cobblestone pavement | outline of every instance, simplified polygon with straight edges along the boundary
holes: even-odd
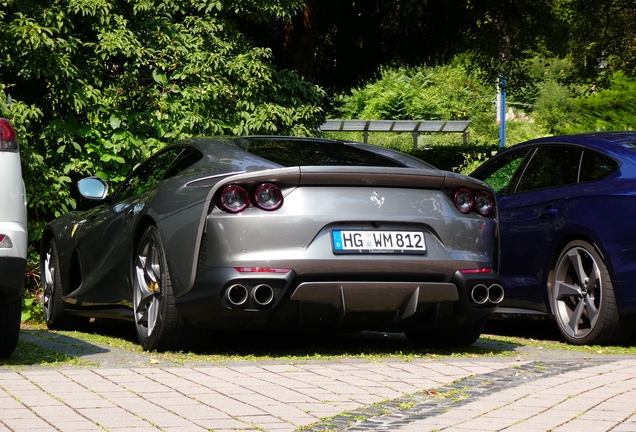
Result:
[[[393,358],[374,362],[356,359],[300,362],[266,361],[183,365],[149,362],[149,356],[103,347],[83,347],[75,342],[75,349],[83,352],[84,358],[100,366],[87,368],[71,367],[0,367],[0,431],[231,431],[292,431],[304,428],[311,431],[518,431],[636,431],[636,358],[596,356],[549,350],[521,352],[513,356],[495,357],[415,359],[411,361]],[[42,339],[33,333],[23,332],[22,339],[55,349],[65,344],[64,336]]]

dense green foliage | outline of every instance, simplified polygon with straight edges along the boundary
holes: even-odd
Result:
[[[617,72],[612,78],[609,87],[586,94],[576,99],[576,106],[577,114],[576,121],[569,124],[567,128],[563,128],[562,132],[576,132],[606,130],[636,130],[636,79],[627,77],[621,72]]]
[[[474,144],[497,144],[499,131],[496,121],[496,85],[483,81],[483,75],[470,67],[469,58],[458,58],[451,64],[426,68],[400,69],[386,69],[379,80],[352,91],[350,95],[341,96],[341,105],[330,117],[354,119],[410,119],[433,120],[470,120],[470,142]],[[509,142],[514,143],[545,134],[544,129],[540,125],[511,121],[509,125]],[[458,144],[462,142],[462,134],[433,134],[420,136],[419,145]],[[373,135],[372,142],[394,147],[399,146],[394,138]],[[405,134],[402,138],[403,143],[411,142],[410,134]],[[409,145],[400,149],[408,151]]]
[[[344,98],[342,106],[334,116],[343,118],[382,119],[472,120],[471,137],[472,141],[484,141],[496,134],[497,126],[493,120],[494,111],[495,87],[486,85],[474,74],[469,73],[464,64],[456,60],[454,64],[427,68],[385,70],[378,81],[352,91],[351,95]],[[437,135],[431,138],[438,141],[442,136]]]
[[[567,18],[569,33],[567,39],[569,56],[577,67],[582,75],[588,76],[596,74],[602,58],[608,59],[608,68],[613,71],[622,70],[629,76],[636,76],[636,17],[636,0],[558,0],[560,13]]]
[[[496,123],[495,101],[496,95],[495,85],[484,81],[479,69],[471,66],[470,57],[463,56],[448,65],[430,67],[386,69],[378,80],[339,97],[339,105],[329,117],[351,119],[380,119],[471,120],[469,130],[471,143],[485,145],[497,144],[499,140],[499,129]],[[605,86],[577,81],[574,65],[565,59],[544,59],[536,57],[525,62],[522,66],[528,79],[521,88],[508,88],[508,102],[506,144],[510,145],[545,135],[603,130],[630,130],[636,128],[636,78],[630,78],[620,71],[610,75]],[[409,151],[412,146],[410,133],[400,136],[384,134],[370,134],[370,142]],[[461,134],[432,134],[420,136],[419,146],[461,143]],[[344,134],[332,134],[329,136],[360,140],[362,135],[355,137]]]
[[[0,55],[4,83],[0,89],[0,114],[15,122],[21,141],[33,234],[46,221],[73,208],[75,204],[68,184],[79,177],[96,173],[117,182],[144,156],[177,138],[201,134],[286,133],[307,134],[321,119],[322,90],[301,80],[292,72],[279,70],[272,66],[270,50],[253,46],[229,21],[218,16],[224,12],[224,3],[215,1],[157,1],[59,0],[18,2],[3,0],[0,4]],[[256,19],[267,19],[271,13],[283,13],[286,9],[273,1],[262,4]],[[258,8],[250,2],[236,2],[235,8]]]

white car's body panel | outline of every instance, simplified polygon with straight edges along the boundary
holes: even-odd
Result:
[[[0,234],[4,234],[10,238],[13,247],[9,248],[4,248],[0,247],[0,257],[18,257],[26,259],[28,238],[27,227],[27,216],[25,190],[22,176],[20,158],[19,152],[0,152]]]
[[[16,132],[8,120],[0,117],[0,357],[6,357],[11,355],[17,345],[20,331],[22,299],[27,262],[28,234],[26,196],[24,182],[22,176],[21,163],[18,142]]]

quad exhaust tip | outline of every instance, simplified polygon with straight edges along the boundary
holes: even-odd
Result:
[[[234,284],[227,288],[225,292],[225,299],[231,304],[235,306],[241,306],[245,304],[248,298],[248,291],[244,285],[238,284]]]
[[[274,291],[271,286],[264,284],[257,285],[249,290],[243,284],[234,284],[227,288],[224,295],[225,300],[230,304],[237,307],[241,306],[245,306],[249,298],[254,304],[260,306],[269,306],[274,300]]]
[[[476,284],[471,290],[471,299],[477,304],[484,304],[489,301],[494,304],[500,304],[504,297],[504,291],[502,286],[498,284],[493,284],[489,286],[482,284]]]
[[[259,284],[253,288],[250,294],[252,301],[257,304],[261,306],[267,306],[273,302],[274,298],[274,292],[270,285],[264,284]]]

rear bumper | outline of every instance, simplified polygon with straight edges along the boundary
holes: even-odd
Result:
[[[193,325],[216,330],[350,330],[402,331],[410,329],[444,327],[466,324],[477,321],[495,311],[498,305],[488,301],[480,305],[471,300],[470,290],[479,283],[488,286],[499,283],[498,275],[494,273],[475,275],[466,275],[456,272],[449,282],[375,281],[298,281],[294,271],[281,275],[273,274],[243,274],[232,268],[216,268],[199,275],[191,291],[177,300],[177,306],[184,319]],[[271,287],[271,301],[264,305],[257,303],[253,295],[254,287]],[[228,288],[237,286],[245,288],[245,296],[233,304],[227,293]]]
[[[13,246],[10,248],[0,248],[0,258],[10,257],[26,259],[27,255],[28,239],[28,232],[25,224],[14,222],[0,222],[0,233],[8,236]]]
[[[26,259],[10,257],[0,257],[0,291],[8,301],[17,300],[23,293],[25,273],[27,264]]]

